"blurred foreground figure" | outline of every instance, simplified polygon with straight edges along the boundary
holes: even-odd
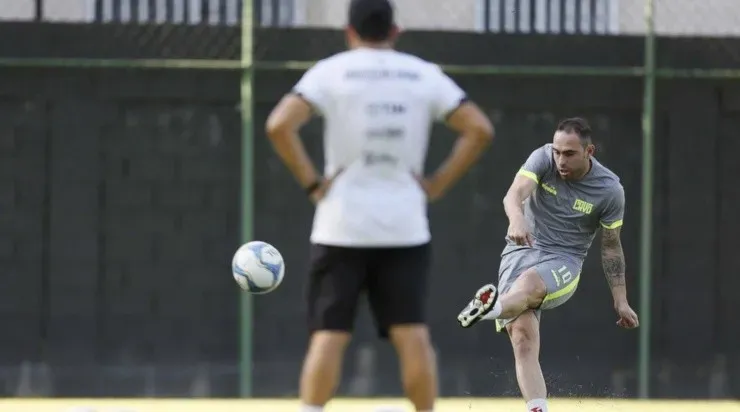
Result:
[[[278,154],[316,206],[311,239],[312,251],[307,301],[308,322],[311,338],[300,381],[301,412],[321,412],[336,390],[346,346],[350,341],[359,295],[367,293],[379,336],[389,338],[398,353],[405,392],[418,411],[433,411],[437,390],[436,361],[426,323],[425,309],[431,255],[427,203],[440,198],[475,162],[492,139],[492,125],[478,107],[466,99],[466,94],[437,66],[414,56],[394,51],[393,45],[398,35],[390,0],[353,0],[350,5],[346,37],[349,49],[319,62],[304,74],[291,93],[282,99],[267,121],[267,132]],[[450,157],[430,178],[423,178],[423,171],[431,126],[434,121],[443,121],[460,136]],[[314,113],[324,117],[324,174],[317,173],[302,145],[297,133]]]

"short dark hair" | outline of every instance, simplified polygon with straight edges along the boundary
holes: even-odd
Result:
[[[390,38],[394,24],[394,12],[393,7],[389,0],[352,0],[349,9],[349,24],[357,33],[362,40],[372,42],[380,42],[388,40]]]
[[[591,144],[592,130],[588,122],[584,118],[576,117],[568,118],[560,121],[557,126],[557,131],[562,131],[568,133],[574,133],[578,135],[582,143],[585,145]]]

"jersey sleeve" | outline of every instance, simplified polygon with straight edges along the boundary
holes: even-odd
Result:
[[[613,192],[602,213],[600,219],[600,223],[603,228],[610,229],[614,229],[622,226],[625,207],[625,196],[623,188],[620,184]]]
[[[432,109],[434,118],[439,121],[443,121],[456,109],[467,100],[467,95],[456,83],[437,66],[435,66],[434,81],[429,87],[433,90]]]
[[[539,184],[541,179],[548,170],[550,169],[552,160],[552,155],[545,145],[532,152],[524,164],[522,165],[517,174],[530,178]]]
[[[328,82],[324,81],[327,77],[327,65],[323,62],[319,62],[311,68],[307,70],[298,82],[293,88],[292,92],[306,100],[320,114],[325,113],[329,100],[327,89]]]

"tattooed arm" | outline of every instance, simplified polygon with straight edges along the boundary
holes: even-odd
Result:
[[[602,266],[613,297],[615,304],[622,303],[626,303],[627,299],[626,292],[625,265],[625,260],[620,238],[620,234],[621,226],[614,228],[602,228],[602,241],[601,248]]]
[[[611,200],[601,217],[602,233],[601,252],[603,269],[613,297],[615,310],[619,317],[617,325],[626,329],[631,329],[639,326],[639,317],[630,306],[627,299],[625,272],[625,260],[620,238],[621,227],[623,223],[624,209],[624,192],[620,185],[614,192]]]

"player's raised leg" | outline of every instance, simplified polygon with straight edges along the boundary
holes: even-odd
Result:
[[[473,298],[459,314],[457,318],[461,326],[465,328],[472,326],[479,321],[493,309],[498,299],[498,290],[493,284],[487,284],[478,289]]]
[[[505,328],[510,337],[515,356],[517,379],[528,410],[535,412],[547,412],[546,389],[539,361],[540,338],[539,331],[539,310],[554,308],[566,302],[575,292],[579,281],[580,267],[577,262],[555,255],[529,249],[525,249],[503,256],[499,286],[503,291],[488,311],[475,317],[479,320],[486,319],[496,319],[497,329]],[[468,306],[483,306],[479,291],[476,295],[478,302]],[[530,267],[518,275],[521,267]],[[538,262],[532,267],[533,258]]]
[[[521,273],[514,281],[512,286],[500,296],[491,312],[483,316],[483,319],[510,319],[518,316],[528,309],[536,309],[541,305],[547,294],[547,286],[536,269],[530,268]]]
[[[497,290],[491,285],[486,285],[478,291],[473,299],[457,318],[463,327],[468,327],[480,320],[488,319],[497,320],[498,326],[505,326],[510,337],[515,357],[517,380],[528,411],[537,412],[547,412],[545,383],[539,362],[539,321],[535,312],[546,299],[547,286],[535,268],[529,268],[518,274],[516,266],[539,252],[528,250],[519,251],[517,256],[506,256],[501,265],[508,268],[501,273],[499,285],[506,291],[497,297]],[[510,262],[515,267],[507,267]]]
[[[513,319],[526,310],[538,308],[543,301],[547,293],[547,286],[536,270],[532,268],[525,270],[521,273],[516,273],[516,267],[502,272],[500,279],[500,286],[505,289],[501,292],[491,284],[485,285],[478,290],[471,301],[458,315],[458,321],[462,327],[467,328],[484,319]],[[506,265],[505,260],[512,260],[521,261],[527,254],[538,253],[533,251],[524,250],[516,252],[519,256],[507,256],[502,259],[502,266]]]

